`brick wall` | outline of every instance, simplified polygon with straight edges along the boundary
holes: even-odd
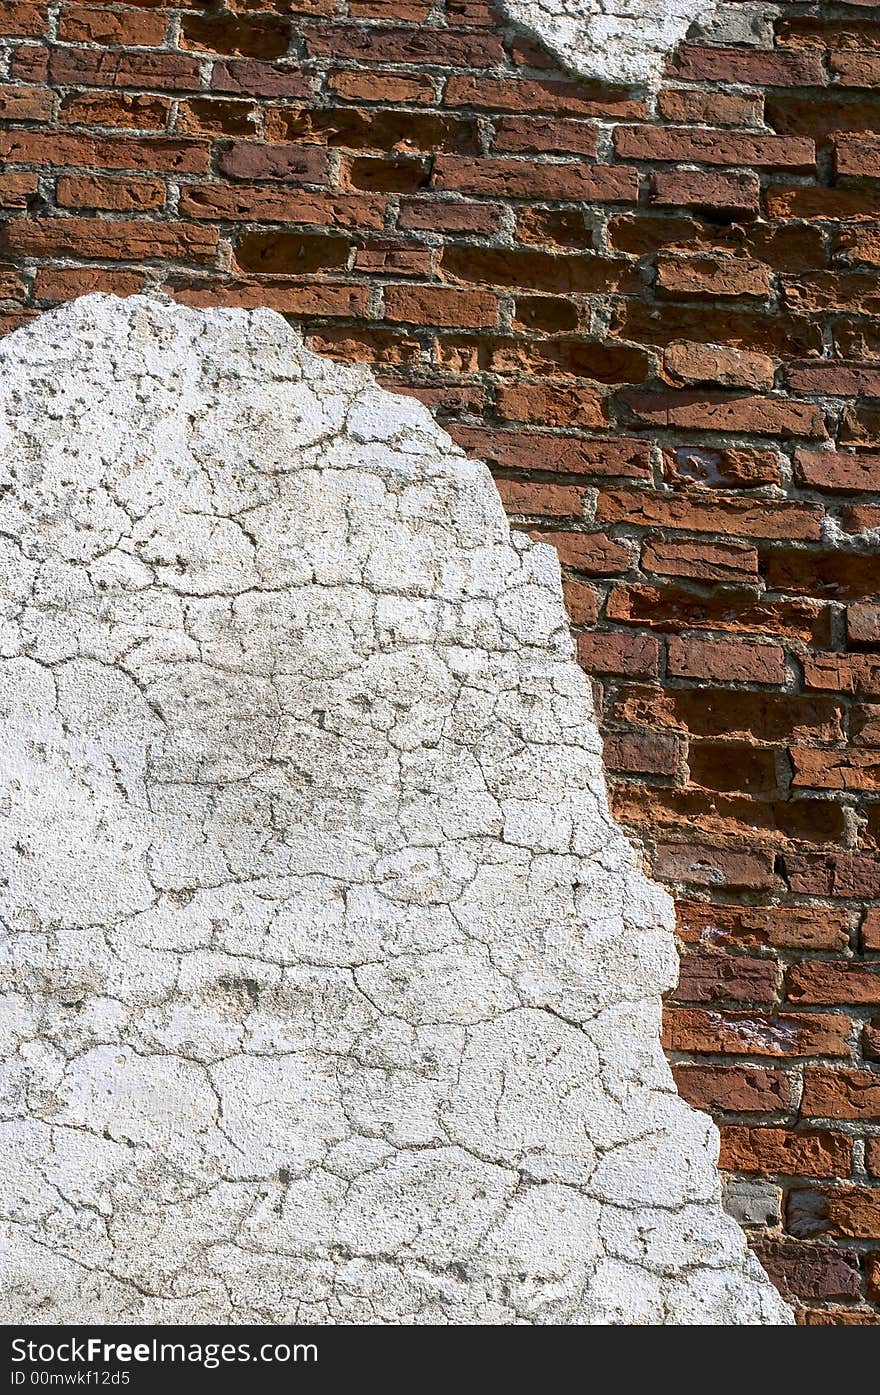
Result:
[[[880,286],[880,7],[869,0],[831,6],[781,3],[761,24],[742,23],[746,7],[723,0],[722,37],[681,47],[658,97],[572,80],[480,0],[235,0],[234,7],[5,2],[0,7],[0,320],[10,330],[41,309],[84,292],[161,286],[191,304],[269,304],[303,325],[316,349],[373,363],[387,386],[423,396],[462,445],[490,461],[510,513],[559,546],[579,655],[597,682],[617,816],[642,838],[654,873],[676,892],[684,957],[680,987],[668,1010],[667,1043],[682,1092],[719,1119],[732,1197],[770,1271],[810,1324],[880,1322]]]

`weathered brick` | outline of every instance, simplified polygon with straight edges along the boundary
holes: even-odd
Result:
[[[384,73],[373,70],[366,72],[344,69],[328,74],[327,87],[339,98],[349,101],[384,102],[429,105],[435,101],[437,85],[436,79],[428,74],[405,74],[394,72]]]
[[[631,731],[622,733],[609,733],[604,740],[604,757],[607,768],[617,771],[658,775],[675,775],[681,761],[682,747],[681,739],[667,733],[655,733],[644,731]]]
[[[58,20],[58,36],[62,41],[83,44],[128,45],[150,47],[157,47],[163,44],[168,25],[167,15],[161,12],[110,9],[104,6],[90,6],[74,4],[66,4],[61,7]]]
[[[753,588],[745,588],[739,593],[724,592],[702,596],[680,586],[617,585],[610,594],[606,606],[606,617],[614,621],[674,632],[691,628],[765,635],[771,633],[818,644],[831,642],[829,608],[814,602],[760,602],[755,600]],[[644,554],[650,545],[646,543],[643,549],[643,566],[645,566]]]
[[[748,166],[787,169],[809,170],[815,165],[815,147],[813,141],[803,137],[786,137],[745,131],[733,133],[722,128],[623,126],[616,128],[614,139],[616,152],[622,159],[741,167]]]
[[[61,217],[38,220],[15,218],[0,225],[0,249],[32,256],[54,256],[87,260],[143,261],[163,258],[211,264],[216,258],[218,239],[217,231],[196,224],[106,220],[97,218]]]
[[[842,739],[843,733],[840,707],[830,699],[783,693],[713,690],[664,690],[649,688],[631,688],[623,691],[613,713],[622,720],[671,726],[700,735],[717,737],[726,735],[773,743],[802,735],[807,739],[822,741]]]
[[[880,1004],[880,965],[876,968],[843,962],[812,960],[794,965],[788,972],[786,980],[787,997],[794,1003],[827,1004]]]
[[[369,231],[380,231],[384,224],[384,199],[358,195],[278,189],[271,185],[236,185],[229,187],[218,184],[203,184],[193,183],[182,186],[180,197],[180,212],[188,218],[239,222],[277,223],[353,228]]]
[[[645,115],[644,99],[631,97],[626,91],[578,81],[540,80],[518,78],[506,79],[454,75],[447,78],[444,101],[448,105],[497,111],[547,114],[556,117],[572,116],[635,119]]]
[[[763,115],[763,99],[761,95],[724,92],[711,88],[707,90],[696,88],[667,88],[658,93],[658,110],[665,120],[678,124],[698,123],[739,127],[760,125]]]
[[[468,451],[494,465],[507,468],[538,469],[576,476],[626,476],[630,478],[643,478],[650,473],[650,458],[643,443],[638,441],[598,441],[577,436],[551,435],[541,432],[503,431],[461,426],[453,428],[454,439]]]
[[[680,842],[659,842],[656,848],[653,863],[654,874],[663,881],[681,883],[691,886],[738,888],[757,891],[774,889],[777,885],[772,855],[764,850],[751,850],[747,851]]]
[[[774,360],[766,355],[717,345],[706,345],[683,340],[675,341],[666,347],[663,356],[664,373],[674,385],[715,384],[732,387],[763,389],[772,387],[775,374]]]
[[[687,487],[695,484],[715,489],[755,488],[780,482],[780,458],[777,452],[767,449],[722,446],[702,447],[698,445],[680,446],[667,446],[663,451],[663,476],[672,486]],[[757,376],[761,369],[751,354],[744,361],[749,365],[737,370],[743,373],[751,371]],[[714,357],[718,346],[709,346],[715,364],[720,361]],[[685,362],[696,368],[696,362],[685,355]],[[677,367],[682,364],[682,358],[673,358]]]
[[[849,939],[846,913],[827,907],[762,907],[721,905],[686,900],[677,902],[677,932],[682,941],[723,948],[729,947],[828,950],[839,950],[846,947]]]
[[[673,995],[673,1001],[698,1004],[740,1003],[773,1004],[777,995],[779,972],[776,962],[722,954],[694,952],[682,956],[679,983]]]
[[[721,1149],[718,1162],[721,1168],[744,1172],[772,1172],[796,1176],[832,1177],[850,1172],[852,1143],[848,1136],[828,1131],[803,1132],[780,1128],[728,1126],[721,1129]]]
[[[664,1016],[664,1045],[669,1051],[786,1058],[823,1056],[837,1058],[849,1056],[848,1023],[837,1014],[754,1013],[686,1008],[668,1008]]]
[[[794,537],[813,539],[820,537],[822,512],[818,506],[783,500],[756,500],[728,497],[702,491],[659,494],[652,491],[622,488],[603,492],[598,499],[597,517],[602,521],[654,527],[677,528],[693,532],[738,534],[745,537],[766,538]]]
[[[533,154],[578,154],[590,157],[596,155],[598,150],[598,130],[594,124],[580,120],[537,116],[503,116],[496,119],[491,146],[494,153]]]
[[[495,68],[504,58],[500,34],[428,27],[408,28],[385,25],[360,26],[331,23],[307,28],[306,34],[306,52],[309,57],[328,57],[334,59],[353,59],[367,63],[434,64],[441,67]]]
[[[773,1113],[789,1109],[790,1084],[782,1071],[747,1067],[679,1065],[672,1068],[679,1091],[694,1107],[715,1112],[742,1113]]]
[[[638,196],[638,176],[635,170],[622,165],[555,164],[534,162],[521,159],[485,158],[469,158],[462,156],[440,156],[435,160],[432,184],[436,189],[511,198],[577,200],[606,203],[635,202]]]
[[[815,654],[804,658],[804,683],[808,688],[829,689],[880,696],[880,655],[876,656],[864,654]]]
[[[496,485],[503,504],[509,513],[516,516],[532,516],[556,518],[580,518],[583,512],[584,496],[583,490],[572,486],[496,477]]]
[[[880,791],[880,750],[858,749],[847,751],[835,751],[807,748],[791,748],[790,755],[794,769],[792,784],[796,788],[807,787],[835,790]]]
[[[778,684],[784,680],[784,649],[776,644],[727,640],[723,641],[673,636],[669,641],[668,662],[670,674],[680,677],[707,679],[723,682],[740,682]]]
[[[166,200],[166,186],[158,180],[121,178],[116,179],[98,176],[59,176],[56,187],[56,200],[59,206],[71,208],[87,208],[119,212],[162,209]]]
[[[276,59],[286,54],[289,47],[291,31],[290,21],[282,16],[269,13],[245,16],[228,14],[199,15],[185,14],[182,21],[181,40],[182,47],[225,55],[233,55],[257,59]]]
[[[99,126],[119,129],[161,132],[167,128],[172,107],[171,98],[127,92],[88,90],[66,93],[58,105],[58,119],[62,124]]]
[[[861,1278],[857,1256],[851,1252],[834,1250],[822,1245],[805,1245],[786,1240],[785,1242],[762,1242],[755,1247],[758,1257],[784,1296],[794,1299],[802,1298],[827,1301],[859,1299],[861,1293]]]
[[[657,674],[659,662],[659,647],[656,639],[647,635],[636,635],[627,633],[595,631],[579,634],[577,642],[577,659],[587,672],[614,673],[648,677]]]
[[[498,298],[489,291],[467,290],[441,286],[412,286],[390,285],[385,290],[385,316],[388,320],[419,325],[430,325],[472,328],[493,328],[498,322]]]
[[[799,450],[795,456],[796,475],[800,482],[810,487],[835,492],[840,491],[847,492],[880,491],[880,458],[879,454],[826,451],[814,452]]]
[[[786,1210],[787,1229],[795,1236],[806,1239],[828,1236],[845,1239],[872,1240],[880,1239],[880,1189],[845,1185],[804,1190],[795,1190],[790,1193]]]
[[[760,262],[730,257],[684,257],[666,254],[657,257],[656,290],[663,295],[675,299],[768,299],[770,292],[769,270]]]
[[[785,437],[828,437],[823,412],[814,405],[758,396],[732,397],[700,392],[659,393],[651,392],[630,392],[622,399],[628,412],[641,423],[684,430],[738,432]]]
[[[703,46],[687,43],[679,47],[666,70],[680,79],[773,87],[826,86],[827,78],[820,56],[811,51],[798,52],[770,51],[747,47]]]
[[[163,170],[180,173],[203,174],[209,170],[210,148],[207,142],[146,137],[139,138],[83,135],[60,132],[42,132],[37,129],[0,131],[0,160],[15,164],[35,164],[46,168],[62,167]]]
[[[115,88],[157,88],[170,91],[196,91],[200,84],[199,64],[195,59],[168,52],[125,52],[114,50],[59,48],[51,52],[49,63],[49,79],[54,84],[64,86],[80,85]]]
[[[652,173],[650,202],[654,207],[678,206],[702,209],[758,213],[760,199],[760,182],[755,174],[727,171],[665,170]]]
[[[562,564],[593,575],[609,575],[628,568],[632,554],[626,544],[614,539],[603,531],[552,532],[542,531],[531,534],[556,548]]]
[[[234,179],[249,180],[268,180],[287,183],[324,184],[327,177],[327,156],[325,151],[316,146],[277,144],[266,144],[244,141],[232,141],[219,157],[219,168],[222,173]]]
[[[641,558],[643,569],[648,572],[668,576],[688,577],[700,580],[734,581],[756,579],[758,574],[757,548],[747,543],[707,541],[703,542],[675,541],[649,536],[643,543]]]
[[[760,796],[756,798],[741,794],[726,794],[695,788],[664,787],[653,784],[649,788],[618,786],[611,793],[612,812],[618,821],[657,836],[687,838],[696,826],[705,840],[744,841],[768,850],[772,847],[786,849],[796,843],[814,846],[839,843],[845,831],[842,807],[829,800]]]
[[[804,1073],[804,1086],[800,1109],[804,1117],[871,1121],[880,1123],[880,1073],[869,1070],[831,1070],[807,1069]]]
[[[553,387],[542,385],[522,383],[499,386],[495,405],[501,418],[508,421],[535,422],[550,427],[601,427],[607,420],[604,398],[597,392],[583,387]],[[625,441],[615,440],[596,443],[598,449],[604,452],[603,458],[609,463],[608,473],[647,478],[651,472],[649,446],[641,440]]]

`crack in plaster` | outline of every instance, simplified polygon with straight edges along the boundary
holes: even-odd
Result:
[[[659,1044],[660,996],[677,978],[670,898],[646,878],[609,812],[588,683],[573,661],[555,551],[509,529],[488,470],[456,447],[419,402],[379,391],[368,370],[317,358],[275,313],[185,309],[162,299],[92,295],[45,315],[0,345],[0,729],[2,1043],[0,1284],[10,1322],[785,1323],[792,1317],[720,1205],[715,1126],[679,1099]]]
[[[666,59],[694,26],[708,22],[719,10],[722,0],[667,0],[659,7],[654,0],[500,0],[501,10],[519,28],[545,45],[568,68],[579,75],[614,84],[657,85]]]

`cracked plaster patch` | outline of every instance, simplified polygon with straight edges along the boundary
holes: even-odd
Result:
[[[615,84],[656,84],[666,59],[694,25],[709,22],[721,6],[721,0],[664,0],[659,6],[655,0],[500,0],[500,7],[510,20],[548,47],[569,69],[583,76]]]
[[[417,401],[380,392],[368,371],[317,358],[273,312],[194,311],[157,299],[93,295],[44,316],[0,346],[0,825],[3,943],[0,1289],[8,1322],[783,1323],[792,1318],[720,1205],[715,1126],[679,1099],[658,1041],[660,995],[676,978],[669,897],[645,878],[609,811],[587,680],[573,662],[555,552],[509,529],[486,466],[465,457]]]

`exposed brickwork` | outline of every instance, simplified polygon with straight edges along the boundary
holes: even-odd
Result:
[[[9,330],[41,309],[89,290],[162,286],[192,304],[269,304],[304,326],[318,350],[374,363],[386,385],[423,396],[465,448],[490,460],[511,514],[559,546],[580,657],[596,676],[617,816],[643,838],[651,868],[677,892],[684,959],[680,989],[668,1009],[667,1042],[681,1089],[722,1123],[724,1164],[745,1178],[769,1177],[783,1190],[782,1225],[753,1231],[762,1259],[809,1324],[880,1322],[880,552],[880,252],[880,26],[870,4],[780,4],[773,47],[691,42],[673,57],[659,97],[571,80],[479,0],[240,0],[228,11],[213,6],[35,4],[3,3],[0,105],[0,323]]]

